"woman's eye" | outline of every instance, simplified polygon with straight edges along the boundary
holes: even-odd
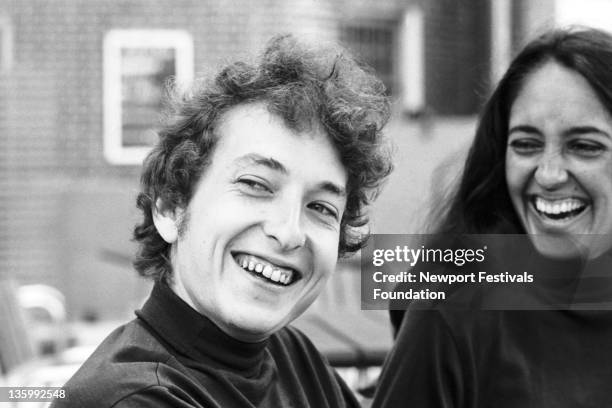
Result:
[[[532,154],[538,152],[542,147],[542,142],[536,139],[528,138],[524,138],[520,139],[515,139],[509,143],[510,148],[517,154],[526,155]]]
[[[568,148],[571,152],[587,157],[593,157],[598,155],[605,150],[605,146],[597,142],[580,140],[581,141],[573,141],[569,143]]]
[[[310,208],[327,217],[330,217],[336,220],[337,220],[337,212],[332,208],[323,204],[319,203],[313,203],[309,205]]]

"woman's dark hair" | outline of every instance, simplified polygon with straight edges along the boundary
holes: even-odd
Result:
[[[389,117],[390,109],[383,84],[366,68],[358,63],[344,51],[336,47],[314,47],[298,41],[290,35],[272,38],[257,64],[237,62],[227,66],[218,73],[212,82],[196,84],[188,95],[174,91],[175,97],[169,101],[164,123],[159,133],[159,141],[145,160],[141,178],[141,190],[136,203],[144,218],[134,229],[134,238],[140,245],[134,264],[136,269],[141,275],[159,279],[171,273],[169,255],[170,246],[158,233],[153,222],[152,209],[159,198],[166,210],[187,207],[199,179],[212,157],[217,140],[215,128],[223,114],[233,107],[249,103],[264,103],[269,111],[282,119],[287,127],[298,132],[319,128],[325,131],[337,150],[347,171],[347,203],[341,223],[339,256],[362,248],[368,235],[364,228],[368,221],[365,208],[378,192],[382,182],[392,168],[381,132]]]
[[[441,211],[443,215],[434,232],[439,233],[465,234],[506,233],[525,233],[511,202],[505,176],[505,159],[510,110],[526,79],[530,74],[547,62],[553,61],[582,75],[589,83],[606,109],[612,113],[612,35],[596,29],[572,27],[574,28],[552,30],[532,41],[516,56],[486,104],[480,118],[474,140],[469,151],[457,190]]]

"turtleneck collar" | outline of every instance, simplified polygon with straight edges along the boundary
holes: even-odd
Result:
[[[254,343],[249,343],[238,340],[228,335],[224,332],[209,319],[196,311],[175,294],[165,283],[157,282],[154,287],[150,296],[141,310],[136,311],[136,315],[148,325],[158,336],[184,356],[199,361],[207,361],[220,367],[232,370],[255,374],[260,371],[266,352],[267,340]]]

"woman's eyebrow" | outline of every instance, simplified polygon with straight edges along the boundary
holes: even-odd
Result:
[[[587,126],[580,126],[572,127],[563,133],[566,135],[576,135],[591,134],[596,133],[612,139],[609,133],[595,126],[585,125]]]
[[[528,125],[516,125],[509,128],[508,134],[512,134],[514,132],[519,132],[533,134],[541,134],[541,133],[536,127]]]

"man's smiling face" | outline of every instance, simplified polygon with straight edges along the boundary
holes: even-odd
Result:
[[[196,310],[209,318],[228,334],[243,341],[260,341],[297,318],[312,302],[336,267],[341,221],[346,202],[347,173],[327,135],[318,129],[298,133],[288,128],[280,118],[270,113],[262,102],[235,106],[223,115],[217,128],[218,143],[185,211],[158,215],[158,220],[166,218],[176,223],[183,217],[182,230],[178,237],[166,239],[172,244],[171,257],[172,268],[171,287],[179,296]]]

